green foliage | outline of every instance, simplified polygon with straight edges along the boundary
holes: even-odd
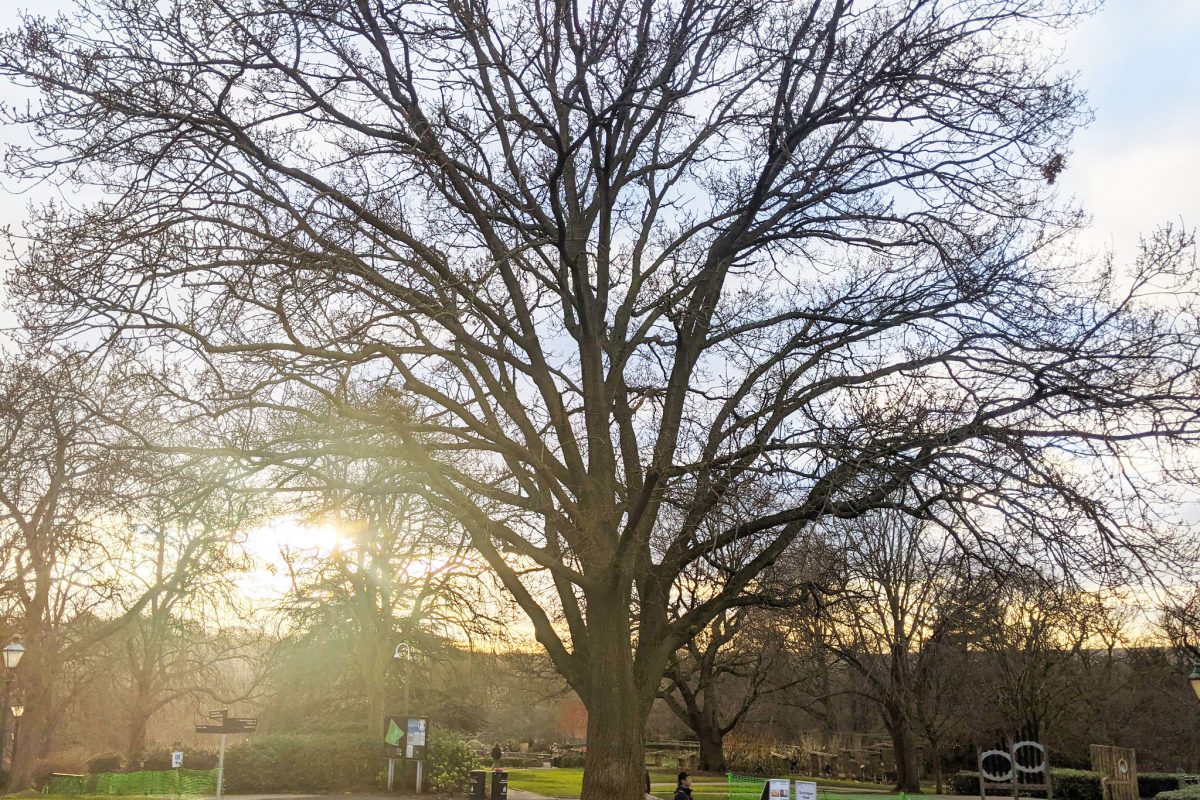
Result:
[[[949,786],[950,794],[966,796],[971,795],[978,796],[979,792],[979,784],[978,773],[965,771],[960,771],[951,777],[949,781]]]
[[[500,764],[501,767],[507,769],[539,768],[545,764],[546,760],[544,756],[540,755],[532,755],[517,753],[503,755]],[[487,759],[487,765],[491,766],[490,755]]]
[[[1139,773],[1137,777],[1139,796],[1143,798],[1152,798],[1163,792],[1178,790],[1183,788],[1183,781],[1187,776],[1180,773],[1150,773]]]
[[[334,734],[305,736],[279,734],[267,736],[257,736],[228,748],[226,755],[225,791],[231,794],[247,794],[289,792],[309,793],[373,791],[383,787],[386,765],[382,743],[373,739]]]
[[[585,759],[584,753],[570,752],[566,752],[553,757],[552,762],[552,766],[558,768],[566,768],[570,769],[583,767]]]
[[[87,767],[89,773],[94,774],[109,772],[115,772],[121,769],[123,761],[122,757],[118,754],[112,753],[104,753],[93,756],[88,760]]]
[[[1102,775],[1096,772],[1084,770],[1062,769],[1052,769],[1052,778],[1055,800],[1103,800],[1104,796],[1102,788]]]
[[[1055,800],[1104,800],[1101,785],[1102,776],[1098,773],[1084,770],[1062,769],[1052,769],[1052,778]],[[973,772],[959,772],[950,779],[950,793],[957,795],[978,796],[979,792],[978,774]]]
[[[1200,800],[1200,785],[1192,785],[1173,790],[1161,792],[1156,796],[1156,800]]]
[[[200,749],[188,746],[170,747],[161,745],[150,748],[146,751],[143,758],[143,768],[147,770],[165,770],[172,769],[171,754],[177,750],[184,753],[183,768],[198,770],[204,770],[215,768],[218,762],[218,753],[212,750]]]
[[[466,790],[469,778],[469,772],[475,767],[475,755],[468,741],[452,733],[433,727],[430,731],[426,757],[427,790],[437,793],[460,793]]]

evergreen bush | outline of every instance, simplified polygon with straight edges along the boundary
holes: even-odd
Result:
[[[1063,769],[1051,769],[1055,800],[1103,800],[1102,786],[1100,773],[1085,770]],[[956,795],[979,796],[979,781],[977,772],[964,772],[956,773],[950,780],[951,792]],[[1199,796],[1191,800],[1200,800]]]

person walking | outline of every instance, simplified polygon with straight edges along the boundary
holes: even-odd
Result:
[[[683,771],[678,774],[677,785],[673,800],[691,800],[692,796],[692,783],[688,772]]]
[[[491,751],[491,756],[494,768],[498,768],[500,767],[503,755],[503,751],[499,743],[496,743]]]

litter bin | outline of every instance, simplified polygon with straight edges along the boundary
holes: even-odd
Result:
[[[472,770],[470,774],[468,797],[471,800],[485,800],[486,778],[486,772],[483,770]]]
[[[491,791],[491,800],[507,800],[508,784],[508,780],[507,771],[500,769],[495,769],[493,773]]]

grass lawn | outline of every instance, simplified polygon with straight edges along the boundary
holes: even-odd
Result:
[[[509,771],[509,787],[557,798],[578,798],[581,792],[583,768],[559,768],[555,769],[518,769]],[[725,775],[692,772],[693,784],[693,799],[698,800],[728,800],[728,785]],[[652,793],[662,798],[671,798],[678,770],[653,768],[650,772]],[[822,787],[834,790],[849,790],[864,793],[888,794],[888,789],[874,784],[867,784],[849,781],[819,779],[815,781]]]
[[[34,790],[28,790],[17,793],[1,795],[6,800],[26,799],[45,800],[171,800],[170,796],[165,795],[151,796],[139,796],[135,795],[125,796],[103,795],[67,795],[43,794]]]
[[[560,798],[578,798],[581,792],[583,773],[582,768],[561,768],[557,769],[521,769],[509,771],[509,788]],[[722,775],[706,775],[693,772],[693,797],[697,800],[726,800],[728,795],[726,778]],[[670,798],[675,785],[677,770],[650,769],[652,793]]]

